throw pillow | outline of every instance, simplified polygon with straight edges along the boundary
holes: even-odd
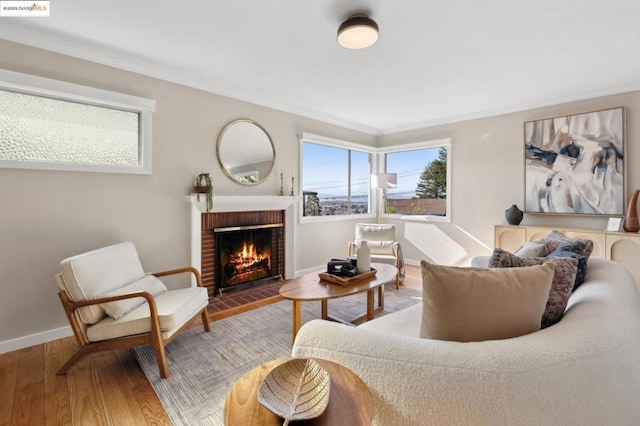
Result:
[[[570,245],[576,245],[579,249],[581,255],[585,256],[587,262],[593,250],[593,241],[586,239],[577,239],[565,236],[560,232],[554,229],[549,235],[543,238],[543,241],[547,247],[547,252],[550,253],[563,246]]]
[[[574,287],[578,266],[578,260],[568,257],[548,258],[538,257],[522,258],[498,248],[494,250],[489,262],[489,267],[500,268],[523,267],[544,264],[548,263],[553,265],[554,271],[552,283],[546,304],[544,313],[541,320],[541,328],[546,328],[556,323],[562,318],[568,302],[569,297]]]
[[[525,244],[518,248],[513,254],[520,257],[543,257],[548,254],[546,244],[542,242],[537,241],[533,241]]]
[[[464,342],[503,339],[525,335],[540,329],[542,316],[544,312],[553,276],[554,269],[551,264],[522,268],[494,269],[444,266],[431,264],[423,260],[421,264],[423,284],[423,307],[420,337],[433,339]]]
[[[582,284],[583,284],[586,276],[587,268],[587,257],[582,254],[582,248],[578,245],[565,245],[567,246],[562,246],[550,253],[547,257],[551,259],[556,258],[574,258],[577,262],[577,271],[573,288],[573,290],[577,289]]]
[[[168,290],[162,281],[153,275],[147,275],[139,280],[113,291],[102,294],[97,297],[104,297],[121,295],[141,291],[149,292],[154,297]],[[99,304],[111,318],[119,319],[147,301],[142,297],[137,297]]]

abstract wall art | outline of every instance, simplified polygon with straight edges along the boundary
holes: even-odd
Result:
[[[625,107],[610,109],[531,121],[524,123],[525,193],[525,213],[535,213],[606,215],[611,216],[624,215],[625,207]]]

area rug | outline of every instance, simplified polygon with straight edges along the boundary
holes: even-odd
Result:
[[[193,328],[176,337],[166,348],[170,376],[166,379],[160,379],[155,354],[150,346],[136,347],[132,351],[174,425],[223,425],[222,410],[227,393],[237,379],[253,368],[267,361],[291,355],[292,345],[292,302],[286,300],[211,323],[211,333],[204,333],[202,327]],[[377,317],[406,308],[420,301],[420,292],[404,288],[396,289],[389,285],[385,290],[385,309]],[[356,317],[366,311],[366,293],[329,301],[329,314],[343,318]],[[320,302],[303,302],[302,307],[302,323],[320,317]]]

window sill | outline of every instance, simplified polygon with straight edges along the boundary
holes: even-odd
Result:
[[[396,220],[408,221],[419,222],[424,222],[445,223],[450,223],[451,221],[449,216],[442,217],[442,216],[418,215],[390,215],[390,218]]]

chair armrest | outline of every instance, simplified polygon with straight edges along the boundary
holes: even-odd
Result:
[[[75,302],[69,298],[66,291],[62,290],[60,293],[60,298],[63,299],[63,304],[74,311],[85,306],[98,305],[102,303],[107,303],[125,299],[132,299],[135,297],[144,297],[152,308],[152,312],[156,310],[156,302],[148,291],[134,291],[133,293],[121,294],[114,296],[100,297],[96,299],[84,300],[77,302]]]
[[[79,318],[76,314],[77,309],[82,307],[126,299],[140,297],[145,298],[148,304],[150,314],[149,319],[151,323],[151,333],[155,336],[157,341],[160,335],[160,324],[156,304],[154,298],[149,292],[143,291],[139,291],[121,295],[104,297],[83,301],[75,302],[71,300],[65,290],[61,290],[58,294],[73,331],[80,344],[84,345],[89,343],[85,335],[79,322]]]
[[[203,287],[201,276],[198,270],[193,267],[186,267],[164,271],[160,272],[152,273],[150,274],[158,277],[177,274],[189,272],[193,273],[196,279],[197,285],[199,287]]]

